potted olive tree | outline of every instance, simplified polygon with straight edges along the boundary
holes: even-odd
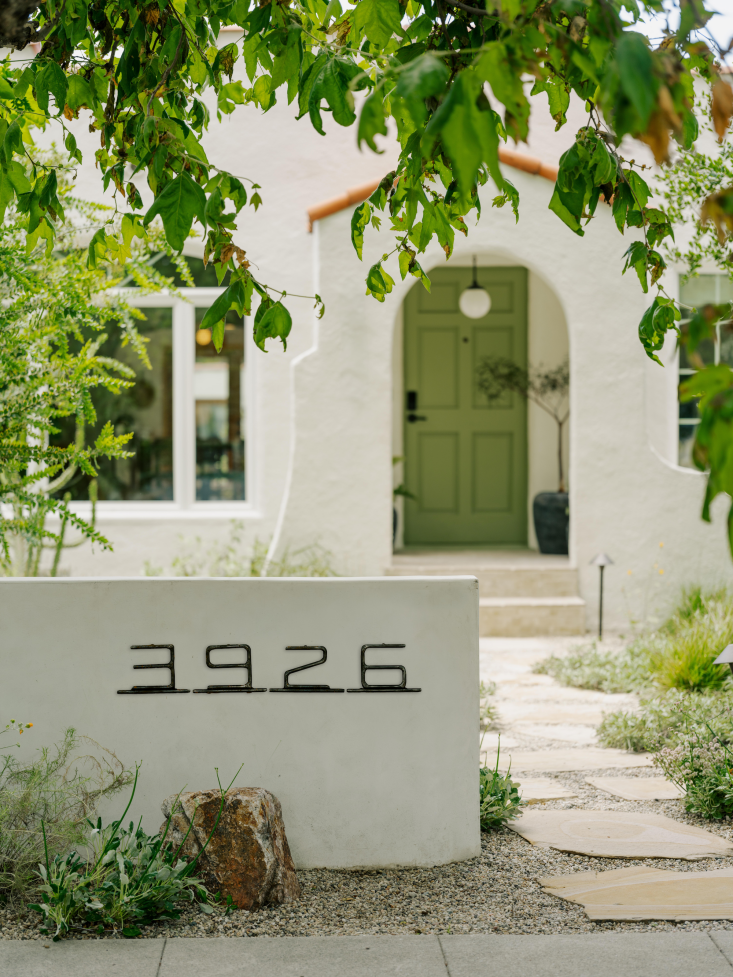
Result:
[[[569,517],[568,496],[566,489],[563,459],[563,430],[569,416],[568,396],[569,388],[569,366],[567,360],[560,365],[551,369],[530,366],[527,370],[506,357],[490,356],[482,360],[477,370],[478,387],[483,392],[490,404],[496,401],[506,392],[513,392],[538,406],[553,418],[557,426],[558,491],[554,492],[541,492],[533,500],[534,525],[540,552],[550,554],[567,554]]]

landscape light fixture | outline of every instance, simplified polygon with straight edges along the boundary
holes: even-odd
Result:
[[[728,644],[723,650],[717,658],[715,659],[714,664],[728,664],[733,673],[733,644]]]
[[[491,298],[488,292],[483,287],[478,284],[477,275],[476,257],[474,254],[473,259],[473,279],[472,284],[461,293],[459,300],[459,307],[462,314],[471,319],[478,319],[484,317],[489,311],[491,307]]]
[[[599,617],[598,634],[599,640],[602,640],[603,622],[603,598],[604,576],[604,570],[606,566],[612,565],[614,561],[605,553],[600,553],[594,559],[590,561],[590,565],[594,565],[599,567],[600,575],[599,600]]]

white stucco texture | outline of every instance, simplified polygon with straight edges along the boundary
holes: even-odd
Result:
[[[20,758],[57,741],[69,725],[116,753],[129,769],[141,762],[138,790],[128,815],[153,833],[160,826],[162,799],[179,791],[216,788],[216,767],[226,784],[243,765],[235,785],[267,788],[280,800],[295,866],[343,868],[441,864],[476,856],[480,850],[477,798],[478,753],[475,720],[478,710],[478,588],[474,577],[452,578],[386,578],[367,580],[184,580],[0,580],[1,712],[35,725],[22,739]],[[289,646],[323,646],[328,650],[325,664],[290,676],[291,685],[324,684],[336,689],[361,689],[361,646],[384,643],[403,647],[366,651],[366,665],[403,665],[409,692],[272,692],[194,694],[212,684],[245,684],[250,676],[242,669],[207,669],[204,654],[208,645],[249,644],[254,689],[283,688],[285,671],[321,658],[321,650],[285,650]],[[168,650],[131,650],[131,645],[172,644],[175,650],[175,684],[188,694],[117,694],[136,685],[169,684],[169,670],[133,671],[133,665],[168,661]],[[367,684],[400,684],[400,670],[367,670]],[[212,652],[213,663],[243,662],[243,649]],[[119,795],[103,811],[107,821],[120,816],[127,799]]]

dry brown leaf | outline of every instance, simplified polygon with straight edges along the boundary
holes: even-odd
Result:
[[[711,109],[714,127],[717,134],[719,142],[722,142],[733,115],[733,88],[720,77],[712,88],[712,104]]]
[[[658,94],[658,104],[660,109],[666,117],[671,127],[680,132],[682,128],[682,122],[676,111],[671,94],[666,85],[661,85]]]
[[[703,226],[711,222],[715,225],[719,242],[722,244],[733,231],[733,186],[718,191],[706,198],[701,209],[700,219]]]
[[[670,141],[669,126],[665,113],[657,109],[651,115],[646,132],[639,136],[640,140],[647,144],[652,150],[656,163],[660,165],[669,160],[669,145]]]

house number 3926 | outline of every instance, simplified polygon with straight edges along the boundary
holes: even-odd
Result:
[[[169,669],[170,681],[165,685],[137,685],[128,689],[118,690],[118,694],[130,695],[151,694],[186,694],[190,692],[208,694],[237,693],[342,693],[404,693],[421,692],[420,688],[407,688],[407,674],[404,666],[367,664],[366,656],[369,649],[404,649],[404,644],[382,644],[364,644],[360,650],[361,687],[348,689],[334,688],[324,684],[294,684],[290,682],[290,675],[324,664],[327,660],[327,649],[323,646],[286,646],[287,651],[314,651],[322,653],[318,659],[284,671],[283,686],[269,689],[253,687],[252,649],[248,644],[227,644],[206,646],[205,657],[207,667],[213,669],[229,669],[236,668],[245,670],[247,681],[243,684],[212,684],[204,688],[190,690],[176,686],[175,667],[175,650],[173,644],[151,644],[130,646],[133,651],[164,649],[169,650],[169,660],[163,663],[147,664],[134,664],[133,669]],[[402,681],[392,684],[367,683],[368,671],[400,671]],[[211,660],[213,651],[236,649],[242,650],[243,661],[234,663],[217,663]]]

